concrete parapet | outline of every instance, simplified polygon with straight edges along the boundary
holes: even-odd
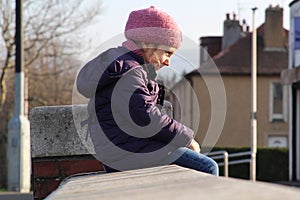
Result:
[[[33,195],[35,200],[43,199],[59,186],[60,182],[67,177],[78,173],[82,173],[100,171],[104,171],[102,164],[92,156],[93,150],[88,148],[94,147],[93,146],[90,140],[84,138],[87,133],[87,126],[83,127],[80,126],[80,122],[86,120],[88,116],[86,108],[86,105],[68,105],[66,106],[57,106],[37,107],[32,109],[30,113],[31,150],[32,158]]]
[[[89,136],[87,138],[87,125],[82,126],[82,122],[88,119],[87,105],[73,105],[51,106],[33,108],[30,113],[30,124],[31,146],[32,165],[33,187],[33,195],[36,200],[45,198],[49,194],[56,189],[62,180],[69,176],[79,173],[102,171],[104,170],[103,166],[97,159],[93,157],[94,151],[92,142]],[[166,100],[162,108],[162,113],[172,116],[172,105]]]
[[[54,200],[58,199],[71,200],[83,200],[87,199],[92,200],[100,199],[127,200],[125,199],[136,200],[170,199],[174,200],[176,199],[183,200],[190,199],[229,200],[253,200],[257,199],[262,200],[300,200],[300,189],[280,185],[229,178],[217,177],[174,165],[163,166],[136,170],[105,174],[95,174],[76,177],[71,178],[63,182],[58,189],[48,196],[45,200]]]
[[[90,153],[85,146],[93,146],[91,141],[85,141],[87,145],[83,145],[82,141],[83,137],[87,134],[86,127],[81,129],[77,129],[76,125],[82,121],[86,120],[88,116],[86,108],[86,105],[68,105],[64,106],[57,106],[37,107],[32,109],[30,113],[30,120],[31,144],[32,156],[33,158],[40,157],[60,156],[83,155],[89,155]],[[77,114],[78,123],[77,121],[75,124],[74,120],[73,112]]]
[[[31,150],[33,158],[43,157],[60,156],[85,155],[89,155],[94,153],[93,145],[90,137],[87,137],[87,126],[81,126],[81,123],[88,119],[87,105],[84,104],[80,105],[73,105],[51,106],[33,108],[30,113]],[[166,100],[162,109],[162,113],[172,116],[172,105]]]

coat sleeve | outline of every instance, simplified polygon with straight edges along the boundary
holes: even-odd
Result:
[[[125,127],[127,134],[133,135],[136,137],[148,138],[153,140],[157,140],[162,142],[171,144],[179,147],[188,146],[191,142],[194,136],[194,131],[166,115],[163,115],[156,106],[156,95],[147,89],[147,74],[141,67],[137,67],[127,72],[120,80],[119,80],[114,89],[112,97],[112,104],[113,112],[118,112],[123,119],[127,119],[119,123],[119,128],[124,129],[120,125]]]

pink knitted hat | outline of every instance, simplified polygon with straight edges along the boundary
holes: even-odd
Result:
[[[162,11],[158,10],[153,6],[149,8],[140,10],[132,11],[129,16],[125,29],[125,37],[131,40],[138,41],[155,44],[161,44],[178,49],[182,40],[182,34],[178,26],[172,17],[166,13]]]

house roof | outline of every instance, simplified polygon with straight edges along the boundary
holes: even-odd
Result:
[[[216,65],[219,72],[223,75],[247,75],[251,73],[251,69],[252,39],[252,33],[248,33],[247,35],[239,40],[234,44],[228,48],[224,49],[207,62],[201,65],[199,69],[187,74],[188,77],[195,74],[210,74],[216,72],[216,68],[213,68],[212,65]],[[266,51],[264,48],[264,23],[257,30],[257,71],[258,75],[279,75],[281,71],[288,68],[288,31],[284,29],[284,35],[286,43],[284,49],[280,50],[270,50]]]

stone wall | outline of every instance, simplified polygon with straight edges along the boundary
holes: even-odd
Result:
[[[92,172],[104,171],[103,165],[93,156],[94,150],[92,142],[90,138],[87,134],[87,125],[83,122],[88,119],[87,105],[65,105],[61,106],[50,106],[33,108],[30,113],[31,154],[32,158],[32,176],[33,192],[35,200],[42,199],[44,198],[57,188],[64,179],[74,174]],[[162,112],[172,117],[172,105],[166,100],[162,108]]]
[[[65,178],[75,174],[81,173],[101,171],[104,171],[102,164],[92,156],[93,152],[91,140],[85,140],[87,126],[81,127],[80,122],[81,122],[87,119],[86,105],[77,105],[75,106],[61,106],[37,107],[31,110],[30,114],[31,136],[32,169],[32,175],[33,193],[35,199],[43,199],[58,187],[59,185]]]

